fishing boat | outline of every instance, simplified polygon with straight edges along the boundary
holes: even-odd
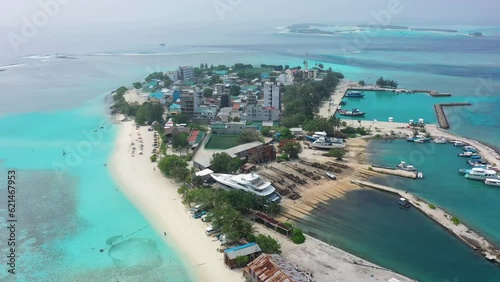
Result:
[[[465,162],[472,166],[481,165],[486,165],[487,163],[487,162],[481,159],[472,159]]]
[[[364,96],[365,95],[358,91],[351,91],[347,93],[346,93],[345,97],[350,98],[363,98]]]
[[[460,153],[459,152],[458,156],[463,157],[471,157],[475,154],[473,152],[467,151],[466,152]]]
[[[411,203],[405,198],[400,198],[398,202],[399,205],[404,208],[409,208],[411,207]]]
[[[320,138],[319,138],[315,141],[311,143],[311,147],[318,149],[324,149],[341,148],[345,148],[345,144],[342,139],[332,138],[326,138],[322,137]]]
[[[404,161],[400,161],[402,162],[398,165],[397,164],[397,169],[408,171],[416,171],[416,168],[415,167],[411,165],[407,165]]]
[[[363,112],[362,112],[358,109],[352,109],[352,111],[344,110],[339,110],[339,115],[346,116],[363,116],[367,113]]]
[[[461,141],[453,141],[450,143],[453,143],[453,145],[458,147],[459,146],[463,146],[467,145],[467,144]]]
[[[478,168],[472,168],[472,170],[464,176],[468,179],[485,181],[487,179],[497,179],[499,178],[495,171],[490,169]]]
[[[340,101],[339,105],[345,105],[348,103],[345,101]]]
[[[426,137],[413,137],[405,139],[409,142],[421,143],[425,143],[430,142],[431,139]]]
[[[326,176],[328,176],[330,179],[335,180],[337,179],[335,175],[328,172],[325,172]]]
[[[487,179],[483,182],[487,185],[493,186],[500,187],[500,179],[488,179],[490,178]]]

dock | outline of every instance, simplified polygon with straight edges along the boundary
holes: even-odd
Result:
[[[434,107],[438,121],[440,127],[444,129],[449,129],[450,127],[447,117],[444,111],[444,107],[457,106],[469,106],[472,104],[470,103],[447,103],[443,104],[438,104],[434,105]]]
[[[363,91],[370,90],[368,91],[387,92],[407,93],[411,94],[416,93],[426,93],[433,97],[449,97],[453,95],[450,93],[441,93],[436,90],[423,90],[419,89],[413,90],[398,88],[386,88],[374,86],[367,86],[363,87],[359,86],[360,87],[351,87],[346,90],[349,91]]]
[[[439,93],[438,91],[434,90],[413,90],[413,92],[418,92],[427,93],[431,96],[436,97],[448,97],[453,96],[449,93]]]
[[[356,180],[351,180],[351,183],[356,184],[362,187],[367,187],[398,195],[405,198],[416,208],[431,219],[437,223],[461,241],[483,256],[487,260],[500,266],[500,250],[497,249],[484,238],[479,235],[452,216],[443,210],[418,198],[410,193],[399,190],[395,188],[369,182]]]
[[[367,170],[370,170],[374,172],[402,177],[414,179],[418,178],[417,177],[417,172],[413,171],[408,171],[387,167],[375,165],[371,165]]]

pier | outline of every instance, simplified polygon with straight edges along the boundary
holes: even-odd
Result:
[[[444,111],[444,107],[457,106],[469,106],[472,104],[470,103],[446,103],[444,104],[438,104],[434,105],[434,108],[437,116],[438,122],[440,127],[444,129],[449,129],[450,127],[448,120]]]
[[[381,166],[375,165],[371,165],[367,170],[383,174],[393,175],[396,176],[414,179],[418,178],[417,177],[417,172],[413,171],[407,171],[394,168]]]
[[[500,250],[497,249],[485,239],[463,224],[459,222],[456,218],[450,215],[440,208],[428,203],[409,193],[390,187],[369,182],[355,180],[351,180],[351,182],[362,187],[368,187],[398,195],[405,198],[416,208],[456,237],[474,250],[481,254],[487,260],[500,265]]]
[[[414,90],[395,88],[386,88],[375,86],[358,86],[356,87],[350,87],[346,90],[349,91],[371,91],[386,92],[407,93],[411,94],[416,93],[426,93],[433,97],[449,97],[453,95],[449,93],[441,93],[435,90],[422,90],[418,89]]]
[[[413,90],[413,92],[418,92],[427,93],[432,96],[435,97],[448,97],[453,96],[449,93],[439,93],[438,91],[434,90]]]

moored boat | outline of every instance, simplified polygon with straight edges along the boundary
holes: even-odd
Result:
[[[467,151],[463,153],[459,153],[458,156],[463,157],[471,157],[475,154],[473,152]]]
[[[487,178],[484,182],[486,185],[500,187],[500,179],[493,179]]]
[[[246,174],[233,175],[229,174],[213,173],[211,177],[220,184],[221,188],[228,190],[240,190],[252,193],[260,197],[264,198],[270,203],[277,203],[279,204],[282,198],[280,194],[276,190],[268,180],[262,179],[259,175],[254,173]]]
[[[411,207],[411,203],[405,198],[400,198],[398,202],[399,205],[405,208],[409,208]]]
[[[367,113],[363,112],[362,112],[358,109],[352,109],[351,111],[347,110],[339,110],[339,115],[346,116],[363,116]]]
[[[364,96],[365,95],[358,91],[350,91],[346,93],[345,97],[350,98],[363,98]]]
[[[430,138],[424,137],[413,137],[405,139],[409,142],[423,143],[430,142]]]
[[[487,179],[497,179],[499,178],[495,171],[490,169],[479,168],[475,167],[476,168],[472,168],[470,172],[465,175],[466,178],[474,180],[479,180],[484,181]]]
[[[442,137],[439,137],[434,139],[434,143],[439,144],[444,144],[448,142],[448,140],[447,139]]]
[[[330,179],[335,180],[337,179],[335,175],[331,173],[327,172],[325,172],[326,176],[328,176]]]
[[[413,166],[411,165],[407,165],[404,161],[400,161],[402,162],[398,165],[397,164],[397,169],[399,169],[407,171],[414,171],[418,170]]]

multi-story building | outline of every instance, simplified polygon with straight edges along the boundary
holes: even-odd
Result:
[[[279,121],[280,119],[280,111],[272,107],[264,107],[261,105],[249,105],[247,104],[245,112],[241,117],[242,122],[243,121],[249,122],[260,121]]]
[[[263,102],[264,107],[272,107],[278,110],[281,110],[280,88],[278,84],[269,82],[264,83],[264,104]]]
[[[179,67],[179,70],[180,78],[184,80],[190,80],[194,78],[194,70],[193,66],[182,66],[184,67]]]
[[[181,102],[181,111],[189,117],[193,117],[194,116],[195,106],[195,97],[194,92],[193,90],[189,90],[187,91],[183,90],[180,98]]]
[[[257,96],[253,93],[255,92],[250,91],[248,92],[247,93],[247,99],[246,101],[247,105],[256,105],[257,103]]]
[[[165,72],[165,75],[169,77],[172,82],[175,82],[179,80],[179,71],[177,70],[173,71],[169,71]]]

